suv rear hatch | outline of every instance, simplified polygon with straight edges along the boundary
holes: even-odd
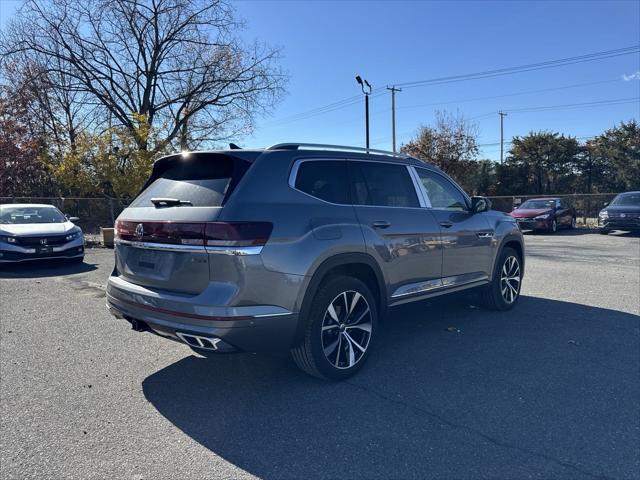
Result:
[[[205,249],[207,225],[217,219],[226,201],[251,164],[249,160],[222,153],[193,153],[162,158],[155,163],[152,174],[139,195],[119,217],[116,223],[116,267],[120,276],[127,281],[142,286],[183,293],[196,294],[205,289],[209,281],[209,258]]]

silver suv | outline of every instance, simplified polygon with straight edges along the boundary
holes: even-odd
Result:
[[[291,143],[275,145],[264,150],[233,150],[176,154],[158,160],[142,192],[116,221],[115,267],[107,286],[108,307],[116,317],[127,319],[136,331],[147,331],[184,343],[200,354],[239,351],[276,353],[290,351],[296,364],[304,371],[321,378],[342,379],[354,374],[365,362],[378,335],[378,323],[390,306],[477,287],[487,307],[507,311],[518,301],[524,269],[524,247],[522,235],[512,216],[491,210],[488,198],[468,196],[454,181],[437,168],[402,154],[345,147]]]

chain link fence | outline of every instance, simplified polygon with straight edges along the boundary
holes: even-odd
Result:
[[[80,220],[76,223],[82,228],[84,232],[96,234],[100,232],[100,227],[113,227],[116,218],[131,201],[115,198],[91,198],[69,197],[0,197],[0,204],[15,203],[31,203],[50,204],[55,206],[70,217],[78,217]]]
[[[525,201],[532,198],[561,198],[568,204],[574,207],[576,211],[578,223],[587,224],[596,224],[599,211],[604,207],[606,203],[610,203],[618,193],[602,193],[600,194],[571,194],[549,195],[526,195],[504,196],[494,196],[488,197],[492,202],[492,209],[506,212],[510,212]]]
[[[118,215],[130,202],[129,200],[114,198],[46,197],[0,197],[0,204],[9,203],[42,203],[54,205],[69,216],[80,217],[78,224],[86,233],[99,233],[101,227],[112,227]],[[547,197],[562,198],[576,209],[578,223],[591,224],[596,223],[598,212],[618,194],[614,193],[604,193],[602,194],[579,194],[494,196],[488,197],[492,202],[492,208],[499,211],[510,212],[517,206],[530,198],[543,198]]]

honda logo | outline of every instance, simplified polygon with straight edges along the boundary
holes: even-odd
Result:
[[[43,245],[47,245],[47,240],[46,238],[42,238],[41,240],[40,238],[40,244]]]
[[[144,229],[143,224],[139,223],[136,227],[135,229],[135,233],[137,240],[142,240],[142,239],[144,235]]]
[[[626,214],[625,213],[621,213],[620,217],[622,218],[626,218]]]

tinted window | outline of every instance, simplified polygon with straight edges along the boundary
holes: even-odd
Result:
[[[467,210],[467,204],[464,195],[446,178],[436,173],[423,169],[417,168],[417,173],[425,188],[433,208],[442,209]]]
[[[176,180],[165,178],[159,178],[152,183],[131,205],[133,207],[155,207],[151,202],[151,198],[173,198],[185,201],[190,202],[192,206],[200,207],[205,206],[221,206],[230,182],[230,178],[195,180]]]
[[[192,157],[175,157],[164,160],[167,167],[157,174],[154,167],[155,178],[150,179],[150,183],[131,205],[133,207],[154,207],[151,198],[170,198],[185,201],[196,207],[215,206],[221,206],[233,185],[237,183],[249,166],[238,160],[220,155],[196,155]]]
[[[304,161],[299,165],[295,183],[295,188],[320,199],[330,202],[340,204],[349,204],[348,187],[346,169],[346,163],[343,161]]]
[[[372,162],[350,162],[351,170],[353,203],[359,205],[369,205],[399,207],[419,207],[419,203],[412,180],[405,166]]]

